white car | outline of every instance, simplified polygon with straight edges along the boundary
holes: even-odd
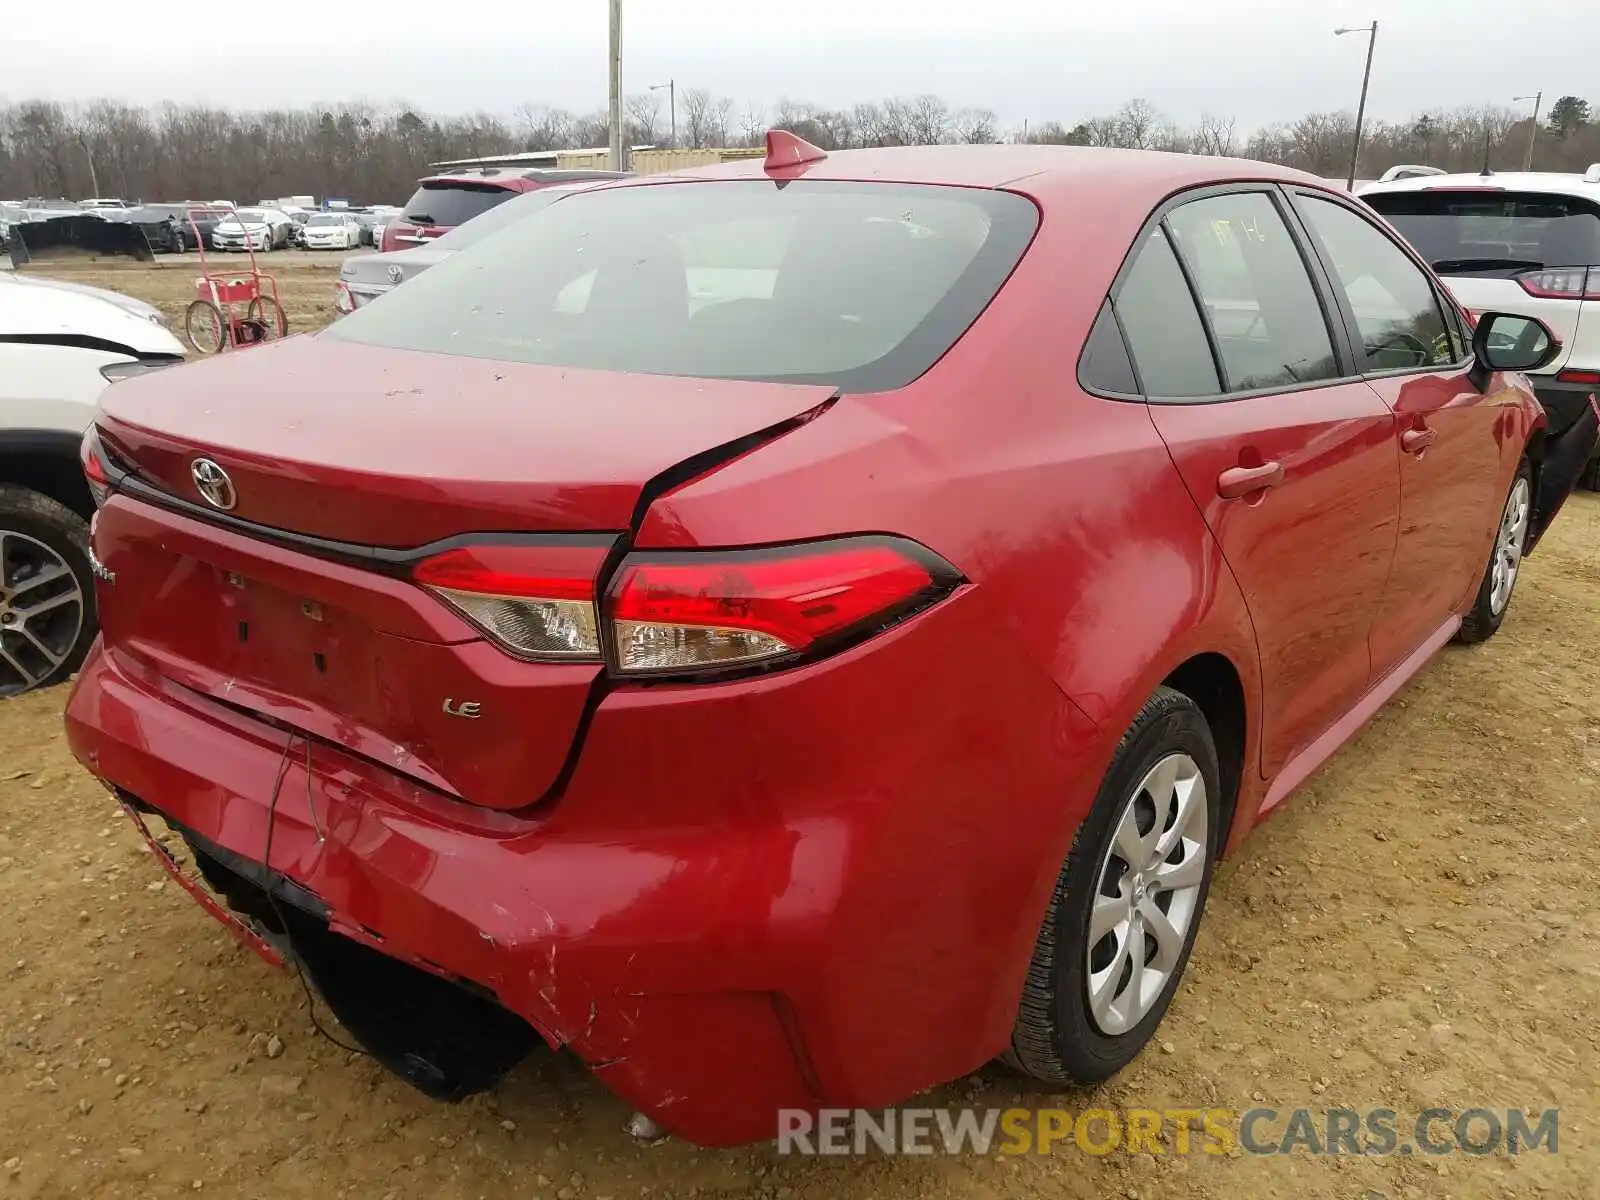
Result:
[[[105,388],[118,378],[183,363],[183,349],[154,308],[111,292],[0,272],[0,698],[63,679],[80,665],[98,629],[94,601],[94,566],[87,538],[94,505],[79,459],[79,446]]]
[[[1563,431],[1579,418],[1600,388],[1600,162],[1583,174],[1541,173],[1418,174],[1384,180],[1359,190],[1358,196],[1382,215],[1431,263],[1459,302],[1472,313],[1506,312],[1540,318],[1561,340],[1562,351],[1548,367],[1529,378],[1548,416],[1552,434]],[[1600,459],[1594,459],[1584,477],[1587,486],[1600,491]]]
[[[282,210],[269,208],[246,208],[234,210],[234,215],[218,223],[212,233],[213,248],[221,251],[249,249],[260,253],[287,246],[290,241],[293,224],[292,218]]]
[[[301,235],[306,250],[324,250],[329,249],[352,250],[360,245],[361,226],[354,217],[343,213],[329,212],[312,214],[303,227]]]

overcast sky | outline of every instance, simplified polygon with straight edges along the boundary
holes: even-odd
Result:
[[[992,107],[1007,128],[1027,120],[1082,119],[1140,95],[1183,123],[1207,110],[1236,116],[1244,129],[1316,109],[1355,105],[1365,49],[1365,35],[1332,36],[1334,26],[1380,20],[1369,112],[1397,119],[1427,108],[1510,101],[1523,93],[1585,94],[1600,103],[1600,4],[1593,0],[1187,0],[985,0],[910,4],[904,0],[624,0],[624,87],[629,93],[670,78],[745,102],[769,103],[785,95],[831,105],[932,90],[956,106]],[[606,104],[607,0],[453,3],[442,0],[268,0],[264,3],[130,5],[124,0],[73,0],[66,9],[48,2],[10,5],[0,26],[0,99],[113,97],[138,102],[202,100],[230,107],[405,100],[434,112],[486,109],[503,114],[528,101],[590,111]]]

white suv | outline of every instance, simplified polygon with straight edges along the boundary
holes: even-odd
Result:
[[[0,271],[0,699],[66,678],[81,663],[97,630],[88,530],[94,507],[80,461],[80,443],[106,386],[117,379],[183,362],[183,348],[153,307],[113,292]]]
[[[1538,317],[1562,339],[1563,352],[1531,382],[1549,417],[1552,433],[1560,433],[1581,415],[1592,393],[1600,392],[1600,166],[1598,162],[1584,174],[1538,173],[1425,174],[1384,180],[1359,190],[1358,195],[1384,217],[1429,260],[1463,306],[1476,313],[1502,311]],[[1588,487],[1600,490],[1600,460],[1597,456],[1582,478]]]

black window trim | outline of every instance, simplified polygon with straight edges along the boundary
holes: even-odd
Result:
[[[1301,227],[1309,245],[1320,260],[1327,279],[1336,279],[1331,256],[1293,202],[1293,197],[1302,196],[1334,204],[1347,210],[1392,244],[1420,270],[1428,284],[1441,320],[1454,348],[1456,332],[1445,310],[1449,306],[1459,309],[1432,269],[1407,242],[1376,221],[1358,205],[1337,194],[1299,185],[1290,185],[1285,188],[1295,220]],[[1372,368],[1355,314],[1349,306],[1344,287],[1330,289],[1341,316],[1361,379],[1385,379],[1463,370],[1471,366],[1473,359],[1469,335],[1462,356],[1447,363],[1383,369]],[[1461,333],[1468,333],[1463,319]]]
[[[1232,194],[1267,193],[1289,232],[1312,285],[1328,331],[1339,377],[1295,384],[1193,397],[1129,396],[1089,386],[1082,378],[1083,349],[1078,358],[1078,385],[1085,393],[1106,399],[1168,405],[1213,404],[1348,385],[1361,381],[1349,323],[1321,256],[1313,247],[1281,184],[1271,180],[1236,180],[1193,186],[1167,195],[1151,212],[1136,233],[1106,292],[1140,386],[1144,386],[1116,302],[1136,258],[1153,230],[1164,225],[1171,211],[1193,201]],[[1195,306],[1213,353],[1220,384],[1225,385],[1226,376],[1219,365],[1214,338],[1204,306],[1199,300],[1188,266],[1175,242],[1164,232],[1190,287],[1190,300]],[[1314,189],[1307,189],[1312,195],[1323,195]]]
[[[1134,360],[1125,330],[1115,305],[1108,294],[1102,301],[1091,323],[1078,356],[1076,371],[1080,387],[1089,394],[1101,398],[1125,401],[1143,402],[1143,383],[1137,364]],[[1137,391],[1131,393],[1101,386],[1091,386],[1084,381],[1084,372],[1093,338],[1102,316],[1109,316],[1113,330],[1120,343]]]
[[[1169,222],[1164,214],[1157,227],[1176,262],[1197,312],[1210,354],[1221,395],[1233,394],[1229,386],[1229,378],[1208,308],[1202,299],[1193,269],[1173,232]],[[1168,214],[1176,209],[1182,205],[1168,209]],[[1193,399],[1204,401],[1204,396]]]

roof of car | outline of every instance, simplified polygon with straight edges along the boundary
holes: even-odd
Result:
[[[1357,191],[1362,196],[1404,192],[1408,193],[1435,190],[1495,190],[1560,194],[1600,200],[1600,172],[1591,172],[1592,178],[1579,173],[1541,172],[1467,173],[1416,176],[1372,184]]]
[[[1090,184],[1145,193],[1158,189],[1169,191],[1224,180],[1279,180],[1327,187],[1326,183],[1313,175],[1259,161],[1108,148],[1022,144],[889,147],[831,152],[826,158],[775,172],[778,177],[846,181],[868,180],[997,188],[1029,181],[1028,192]],[[637,178],[642,183],[662,179],[743,179],[768,177],[760,158]]]

